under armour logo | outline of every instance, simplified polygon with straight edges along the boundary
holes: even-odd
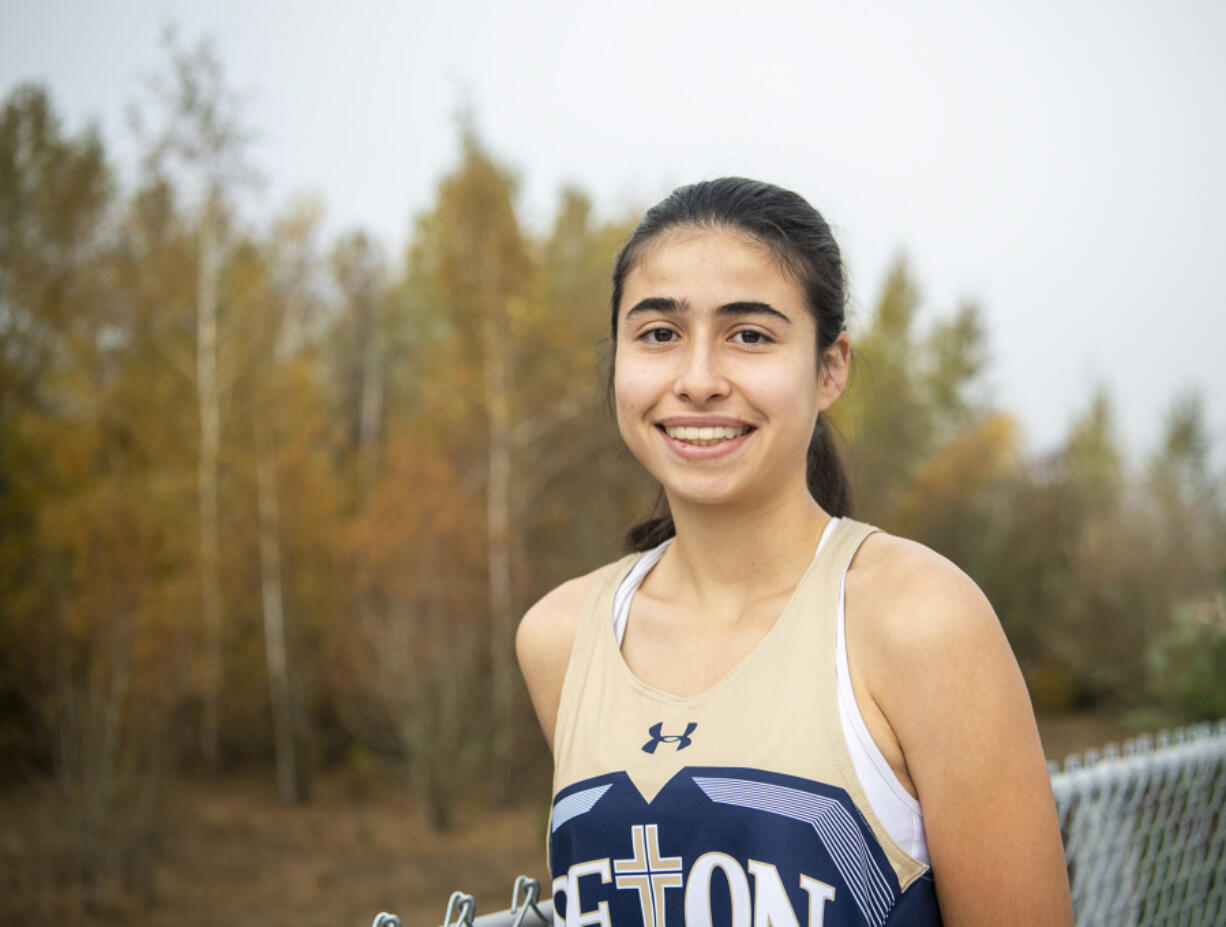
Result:
[[[683,734],[675,735],[662,735],[662,722],[658,722],[648,729],[652,739],[642,746],[642,750],[652,755],[661,743],[676,743],[678,751],[690,746],[692,742],[690,736],[697,726],[697,722],[689,722]]]

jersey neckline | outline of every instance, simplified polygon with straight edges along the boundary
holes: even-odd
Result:
[[[757,662],[771,640],[783,633],[781,629],[791,622],[801,590],[810,579],[821,559],[821,555],[841,519],[832,515],[820,536],[814,553],[780,613],[770,627],[750,650],[720,678],[700,692],[689,695],[681,695],[656,687],[642,680],[626,661],[621,651],[621,641],[612,615],[602,621],[601,640],[613,649],[612,658],[619,672],[641,693],[654,699],[680,705],[698,703],[730,684]],[[628,612],[638,588],[658,562],[673,539],[669,538],[655,548],[645,552],[631,563],[631,570],[621,576],[615,589],[614,600],[618,599],[621,585],[642,561],[655,555],[649,569],[644,569],[629,593],[624,607]]]

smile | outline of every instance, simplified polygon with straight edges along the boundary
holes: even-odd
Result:
[[[670,438],[692,445],[702,447],[710,446],[741,437],[752,430],[751,426],[734,426],[719,425],[715,426],[660,426]]]

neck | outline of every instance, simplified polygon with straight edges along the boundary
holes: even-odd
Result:
[[[694,505],[670,500],[677,535],[669,553],[679,580],[704,594],[750,599],[794,585],[810,562],[819,539],[830,517],[811,497],[803,484],[798,492],[784,493],[767,501],[735,506]]]

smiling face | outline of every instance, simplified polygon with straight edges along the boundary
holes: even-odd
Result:
[[[817,368],[815,323],[800,285],[784,271],[768,249],[734,230],[678,227],[646,246],[627,276],[618,313],[614,382],[618,426],[627,446],[664,487],[672,506],[685,502],[713,504],[763,500],[805,492],[805,457],[818,412],[831,404],[841,389],[841,379]]]

